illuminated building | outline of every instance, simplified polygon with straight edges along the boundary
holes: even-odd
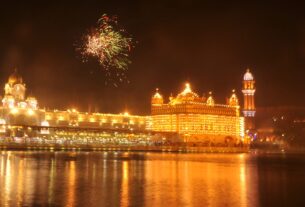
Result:
[[[255,81],[253,76],[249,69],[248,69],[243,78],[243,85],[242,92],[244,95],[244,105],[243,112],[245,119],[245,126],[246,130],[252,130],[255,128],[254,119],[256,110],[255,108],[255,104],[254,95],[256,90],[255,87]]]
[[[0,108],[0,126],[1,124],[0,133],[2,134],[8,132],[10,136],[22,136],[26,133],[24,132],[18,135],[17,130],[22,127],[29,126],[29,127],[34,126],[47,127],[42,129],[34,136],[47,135],[49,136],[56,135],[57,132],[48,129],[51,127],[62,127],[66,129],[74,128],[78,129],[77,133],[63,133],[72,135],[79,134],[81,130],[86,128],[99,129],[124,129],[132,131],[133,130],[146,130],[147,116],[139,116],[131,115],[127,113],[117,114],[93,113],[80,112],[75,109],[69,109],[64,111],[58,110],[47,110],[39,108],[37,98],[30,96],[26,98],[26,87],[21,76],[16,71],[11,75],[10,75],[4,89],[4,96],[2,100],[2,105]],[[14,129],[5,129],[5,125],[10,126],[14,126]],[[87,135],[89,133],[81,133]]]
[[[44,113],[43,111],[38,109],[38,103],[35,97],[25,97],[26,87],[21,76],[16,71],[8,77],[8,81],[5,85],[4,90],[5,94],[2,100],[2,107],[0,107],[1,118],[8,124],[15,125],[17,124],[22,125],[38,125],[41,119],[43,119]]]
[[[127,113],[115,114],[81,112],[75,109],[61,110],[48,110],[40,108],[36,97],[26,97],[26,87],[21,76],[15,71],[9,78],[4,89],[5,94],[2,100],[2,105],[0,108],[0,134],[9,137],[37,137],[37,139],[42,137],[46,140],[69,141],[77,141],[81,142],[90,140],[99,143],[110,142],[126,143],[131,140],[135,143],[146,142],[146,144],[149,140],[166,141],[208,144],[212,146],[219,144],[233,145],[243,141],[244,135],[244,119],[240,114],[240,109],[239,102],[234,90],[228,99],[226,104],[220,104],[216,103],[211,92],[205,97],[201,97],[196,93],[192,91],[190,84],[186,84],[185,89],[175,97],[171,96],[166,104],[158,89],[152,98],[151,103],[151,116],[143,116],[131,115]]]
[[[175,97],[171,96],[169,98],[169,102],[165,103],[163,98],[158,89],[153,96],[151,102],[151,109],[152,129],[156,131],[162,131],[175,132],[180,135],[181,141],[193,143],[207,143],[211,144],[226,143],[238,143],[243,139],[244,133],[244,118],[240,116],[240,108],[238,100],[234,90],[227,104],[216,104],[211,92],[210,92],[208,97],[199,97],[196,93],[191,90],[191,86],[187,83],[184,90]]]

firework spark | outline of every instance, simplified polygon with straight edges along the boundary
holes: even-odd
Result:
[[[81,56],[86,60],[91,57],[96,58],[100,64],[106,72],[106,76],[113,78],[111,79],[117,78],[121,82],[126,79],[125,71],[128,69],[128,66],[131,62],[129,56],[130,51],[133,47],[133,39],[128,35],[124,29],[119,28],[116,17],[110,17],[104,14],[99,20],[96,28],[93,28],[89,33],[85,35],[83,43],[80,48]]]

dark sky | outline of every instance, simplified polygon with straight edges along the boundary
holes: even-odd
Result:
[[[29,93],[37,97],[42,107],[65,109],[72,106],[86,112],[89,108],[103,112],[121,112],[127,109],[136,114],[149,114],[150,98],[157,86],[166,97],[172,92],[176,94],[180,92],[185,82],[189,80],[200,95],[212,90],[218,103],[223,103],[233,88],[239,90],[239,97],[242,98],[240,91],[242,76],[247,67],[251,68],[256,79],[257,87],[256,101],[258,106],[305,105],[305,3],[289,1],[255,1],[251,2],[247,1],[221,3],[221,1],[203,1],[179,0],[167,1],[163,0],[145,1],[87,1],[80,3],[74,1],[63,3],[59,1],[55,3],[18,3],[14,1],[1,5],[0,18],[0,82],[2,88],[8,76],[16,66],[26,82]],[[105,85],[105,76],[97,63],[93,61],[84,64],[73,46],[90,27],[95,25],[98,18],[105,13],[112,15],[118,15],[120,23],[138,42],[131,56],[132,62],[127,73],[131,84],[124,84],[117,88]]]

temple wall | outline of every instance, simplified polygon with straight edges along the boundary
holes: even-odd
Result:
[[[169,115],[152,115],[152,130],[157,131],[172,132],[176,132],[182,136],[186,137],[187,142],[191,140],[197,142],[201,142],[205,140],[214,140],[218,142],[224,142],[226,138],[230,138],[240,140],[244,135],[244,118],[236,116],[225,116],[206,114],[173,114]]]

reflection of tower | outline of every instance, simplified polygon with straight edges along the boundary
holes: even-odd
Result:
[[[255,111],[256,113],[255,106],[254,96],[255,92],[255,83],[254,78],[252,74],[248,68],[247,71],[244,75],[243,80],[243,87],[242,91],[244,95],[244,107],[243,112],[245,119],[245,126],[246,130],[254,129],[255,127],[254,123]]]

